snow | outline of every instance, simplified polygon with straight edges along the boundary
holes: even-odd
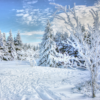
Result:
[[[73,91],[73,87],[74,89],[76,85],[83,82],[87,80],[89,80],[89,74],[88,70],[83,70],[75,69],[77,70],[71,69],[65,69],[57,68],[43,67],[35,66],[33,67],[29,66],[29,63],[24,61],[11,61],[7,62],[3,61],[1,62],[0,63],[0,100],[65,100],[68,98],[69,98],[68,100],[75,99],[73,98],[81,99],[85,99],[92,98],[88,96],[88,95]],[[100,95],[98,91],[97,96],[97,98],[100,98]]]

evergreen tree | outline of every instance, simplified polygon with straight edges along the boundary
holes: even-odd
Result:
[[[5,33],[3,33],[3,39],[4,49],[4,53],[3,60],[7,60],[6,61],[10,60],[10,58],[11,58],[9,53],[8,50],[6,38]]]
[[[31,49],[31,47],[29,43],[27,47],[29,49]]]
[[[18,32],[16,37],[14,39],[14,43],[16,47],[16,50],[21,50],[22,48],[22,41],[20,35],[20,33]]]
[[[33,50],[35,51],[35,46],[33,46]]]
[[[16,37],[14,39],[14,43],[17,55],[17,59],[20,60],[22,55],[21,51],[22,49],[23,44],[22,43],[20,35],[20,33],[18,32]]]
[[[8,45],[6,43],[6,37],[4,32],[3,35],[3,40],[4,46]]]
[[[3,60],[4,51],[2,50],[4,49],[3,44],[3,37],[0,30],[0,60]]]
[[[6,41],[5,34],[2,35],[0,30],[0,59],[3,60],[8,60],[9,57],[7,56],[9,56],[8,51],[8,49],[6,45]]]
[[[40,49],[40,55],[39,66],[42,66],[40,65],[45,66],[56,67],[57,66],[56,62],[57,58],[56,60],[56,53],[58,52],[55,51],[56,47],[56,45],[54,41],[53,29],[52,31],[50,23],[48,20],[47,25],[45,29],[45,35],[44,33],[43,37]]]
[[[4,50],[7,54],[8,50],[7,43],[5,33],[3,33],[3,42],[4,46]]]
[[[26,42],[23,46],[23,50],[26,51],[27,51],[27,46]]]
[[[12,32],[10,30],[9,35],[7,40],[8,52],[9,52],[11,56],[11,60],[12,60],[16,59],[17,55],[16,54],[15,46],[14,45],[14,41],[12,36]]]
[[[3,48],[3,37],[1,33],[1,30],[0,32],[0,48]]]

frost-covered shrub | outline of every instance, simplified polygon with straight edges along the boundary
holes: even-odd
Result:
[[[76,92],[84,94],[86,95],[90,97],[91,97],[91,93],[92,89],[91,84],[91,80],[77,84],[73,89],[72,87],[72,91],[75,93],[78,93]],[[100,91],[100,87],[96,90],[99,91]]]

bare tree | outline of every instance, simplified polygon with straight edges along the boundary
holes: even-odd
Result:
[[[74,6],[71,10],[70,7],[71,6],[69,6],[68,10],[66,5],[64,8],[64,6],[57,4],[53,3],[49,3],[56,6],[55,7],[57,8],[57,11],[53,14],[57,16],[54,16],[59,19],[64,21],[65,23],[71,27],[71,29],[67,29],[70,31],[70,36],[72,39],[73,40],[69,39],[68,38],[68,43],[72,45],[74,48],[78,50],[80,57],[76,60],[78,61],[82,59],[84,59],[85,63],[84,61],[84,66],[85,66],[89,69],[91,77],[91,81],[92,95],[93,99],[96,95],[96,91],[98,87],[97,82],[98,69],[100,60],[100,29],[99,31],[100,24],[99,20],[98,11],[93,11],[95,10],[91,9],[90,12],[92,15],[94,21],[93,25],[94,23],[93,27],[90,27],[88,24],[88,29],[84,31],[82,31],[82,26],[75,11],[75,3]],[[65,18],[61,16],[56,14],[58,11],[62,11],[66,14],[66,18]],[[70,12],[73,16],[74,19],[76,23],[75,25],[71,20],[71,17],[69,13]],[[90,35],[89,36],[88,39],[86,35],[86,37],[84,40],[84,36],[86,32]],[[70,58],[72,57],[67,57],[67,63],[69,58],[69,60],[71,59],[75,59],[77,58],[74,58],[76,57]],[[89,38],[90,43],[87,42],[87,38],[88,40]]]

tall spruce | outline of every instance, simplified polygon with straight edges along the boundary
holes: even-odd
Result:
[[[44,35],[43,36],[42,42],[40,48],[40,55],[39,66],[45,66],[56,67],[57,66],[56,63],[56,53],[58,52],[55,51],[56,47],[56,45],[54,41],[54,37],[52,28],[51,27],[50,22],[48,21],[46,26]]]
[[[6,45],[6,37],[4,32],[3,34],[3,41],[5,47]]]
[[[3,48],[3,37],[1,33],[1,30],[0,32],[0,48]]]
[[[17,35],[14,39],[14,43],[17,48],[15,49],[18,50],[22,49],[22,42],[19,31],[18,31]]]
[[[16,54],[15,46],[14,45],[14,41],[12,36],[12,32],[10,30],[9,35],[7,39],[7,42],[8,50],[11,56],[11,60],[12,60],[16,59],[17,55]]]
[[[3,37],[1,33],[1,30],[0,32],[0,60],[3,60],[4,51],[3,48],[4,50],[3,41]]]
[[[19,31],[18,31],[17,35],[14,39],[14,43],[17,55],[17,59],[20,60],[22,55],[21,50],[22,50],[22,46],[23,46],[22,42]]]

